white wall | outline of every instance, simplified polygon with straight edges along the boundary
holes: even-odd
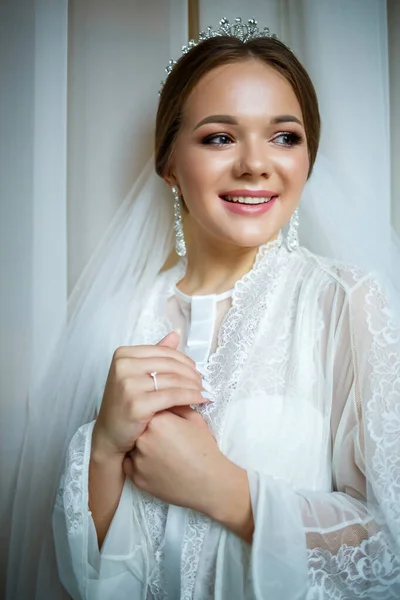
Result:
[[[179,55],[180,48],[187,38],[187,0],[151,0],[147,2],[140,0],[70,0],[69,55],[68,170],[68,282],[71,290],[109,223],[117,207],[126,195],[153,150],[153,131],[160,83],[165,77],[164,69],[171,57]]]

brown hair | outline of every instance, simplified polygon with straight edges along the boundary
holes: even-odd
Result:
[[[301,108],[307,141],[310,166],[308,176],[311,174],[318,148],[320,136],[320,119],[318,101],[313,84],[306,70],[287,46],[275,38],[259,38],[242,43],[238,38],[227,36],[219,36],[201,42],[180,58],[167,79],[160,97],[156,120],[155,143],[155,165],[157,174],[162,178],[167,173],[175,142],[180,129],[184,108],[188,97],[195,86],[204,75],[219,66],[253,58],[262,61],[283,75],[292,87]]]

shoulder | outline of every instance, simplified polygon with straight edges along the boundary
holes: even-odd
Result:
[[[300,247],[297,253],[299,261],[308,266],[309,274],[320,274],[326,282],[334,286],[342,289],[346,296],[365,294],[372,291],[377,292],[381,291],[383,284],[382,279],[378,274],[371,271],[366,271],[360,268],[356,265],[325,256],[318,255],[303,247]]]
[[[367,320],[371,323],[379,314],[382,319],[384,314],[397,321],[400,310],[398,295],[382,275],[375,272],[362,270],[358,266],[335,259],[321,256],[313,253],[304,247],[300,247],[297,253],[300,261],[307,266],[306,270],[314,277],[319,275],[323,283],[321,287],[321,295],[341,296],[344,304],[348,305],[350,311],[361,319]]]

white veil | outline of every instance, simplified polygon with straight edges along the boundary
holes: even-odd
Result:
[[[92,420],[103,389],[113,351],[131,337],[145,298],[171,251],[173,243],[172,206],[167,187],[155,173],[151,159],[118,211],[103,240],[81,277],[71,297],[69,322],[62,333],[50,367],[45,377],[31,392],[29,399],[29,414],[18,475],[16,498],[13,507],[6,596],[9,600],[35,598],[56,600],[63,595],[61,585],[57,580],[51,525],[52,508],[67,447],[75,431],[84,423]]]
[[[392,301],[398,303],[400,292],[400,241],[389,220],[380,208],[379,203],[360,181],[354,180],[338,169],[334,162],[319,152],[312,175],[304,190],[300,206],[300,242],[317,254],[334,258],[341,261],[356,265],[363,270],[375,272],[383,282],[389,294],[393,294]],[[380,201],[387,206],[391,203],[383,195]]]

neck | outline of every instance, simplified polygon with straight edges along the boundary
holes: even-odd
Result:
[[[192,295],[218,294],[232,289],[237,281],[252,269],[259,247],[248,247],[228,246],[200,236],[192,235],[190,244],[187,250],[188,264],[185,276],[178,284],[178,288],[185,294]]]

